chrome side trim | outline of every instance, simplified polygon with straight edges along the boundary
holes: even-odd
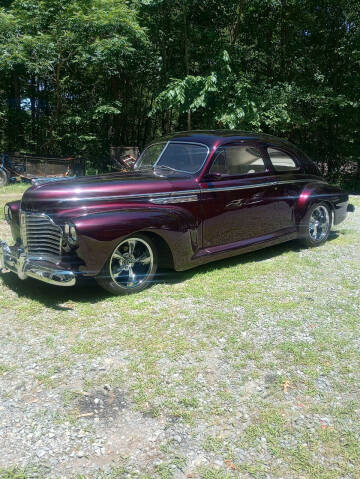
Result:
[[[83,201],[87,202],[92,201],[109,201],[125,199],[147,199],[157,197],[172,196],[207,193],[222,191],[232,191],[236,190],[258,188],[262,187],[293,183],[327,183],[323,180],[307,179],[301,179],[297,180],[289,180],[277,181],[254,184],[247,184],[235,186],[218,188],[218,187],[207,188],[166,192],[148,193],[125,195],[102,196],[88,197],[75,197],[57,200],[60,202],[76,202]]]
[[[313,181],[319,183],[326,183],[325,181],[317,180],[302,179],[300,180],[291,180],[268,182],[264,183],[240,185],[235,186],[231,187],[224,187],[207,189],[203,189],[202,192],[206,193],[207,192],[214,192],[233,191],[245,189],[251,189],[264,187],[269,186],[277,186],[282,184],[297,183],[307,183],[311,181]]]
[[[171,204],[189,202],[197,201],[199,196],[195,195],[190,195],[188,196],[168,197],[159,198],[155,198],[148,200],[152,203],[157,204]]]
[[[107,196],[87,197],[84,198],[78,197],[69,198],[58,200],[59,202],[78,201],[105,201],[105,200],[109,201],[125,199],[147,199],[157,197],[171,196],[186,195],[196,193],[200,193],[200,188],[195,190],[187,190],[167,192],[149,193],[126,195]]]

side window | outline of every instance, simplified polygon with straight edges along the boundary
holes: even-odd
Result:
[[[268,148],[268,153],[275,170],[280,172],[283,171],[289,171],[299,169],[295,162],[287,152],[272,148]]]
[[[255,147],[248,145],[237,145],[235,146],[230,146],[220,147],[216,154],[214,161],[210,169],[210,174],[218,173],[231,176],[246,175],[266,172],[267,170],[260,150]]]

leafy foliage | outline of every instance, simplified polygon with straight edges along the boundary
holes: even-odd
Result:
[[[320,164],[332,180],[360,161],[359,124],[360,8],[357,0],[258,0],[233,2],[229,0],[59,0],[14,0],[2,3],[0,10],[0,135],[1,149],[57,154],[82,154],[101,164],[111,145],[135,144],[141,147],[153,138],[176,130],[193,129],[228,128],[263,131],[285,137],[301,146]]]

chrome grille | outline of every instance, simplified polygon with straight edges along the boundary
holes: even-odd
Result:
[[[57,259],[61,256],[62,236],[62,230],[60,226],[56,225],[50,217],[44,214],[29,213],[21,212],[21,234],[24,246],[26,247],[29,255],[39,257],[50,257],[49,259]]]

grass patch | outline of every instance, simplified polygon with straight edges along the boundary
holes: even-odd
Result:
[[[2,363],[0,363],[0,376],[4,374],[15,370],[16,368],[15,366]]]
[[[139,465],[139,479],[170,478],[187,469],[186,454],[193,450],[208,459],[206,468],[194,466],[193,476],[208,479],[287,477],[310,479],[359,478],[360,474],[358,411],[358,391],[360,364],[358,353],[360,261],[359,212],[355,213],[345,224],[335,228],[334,237],[320,248],[302,249],[294,242],[200,267],[183,273],[175,273],[163,282],[135,296],[111,297],[94,285],[60,289],[29,280],[21,282],[11,273],[0,277],[0,331],[3,354],[0,366],[0,377],[6,384],[1,397],[16,401],[20,390],[9,389],[8,377],[16,377],[18,387],[35,387],[45,395],[52,391],[58,392],[57,414],[52,419],[52,427],[69,424],[73,427],[85,427],[75,408],[80,394],[98,390],[106,385],[123,390],[129,405],[121,414],[132,414],[167,430],[176,428],[185,439],[179,444],[171,438],[163,444],[154,443],[154,458],[158,453],[162,462],[156,465],[149,460],[147,469]],[[11,197],[21,196],[25,185],[11,185],[0,193],[0,208]],[[29,477],[27,470],[4,469],[0,479],[20,479]],[[107,478],[122,477],[128,473],[109,471]],[[2,221],[0,237],[9,234],[7,225]],[[223,466],[213,467],[213,458],[222,459]],[[24,365],[20,379],[19,369],[12,364]],[[145,450],[148,443],[138,445]]]
[[[46,475],[47,472],[46,468],[36,466],[30,467],[25,468],[20,468],[16,467],[4,469],[0,468],[0,479],[30,479],[34,478],[39,479],[43,479]]]

